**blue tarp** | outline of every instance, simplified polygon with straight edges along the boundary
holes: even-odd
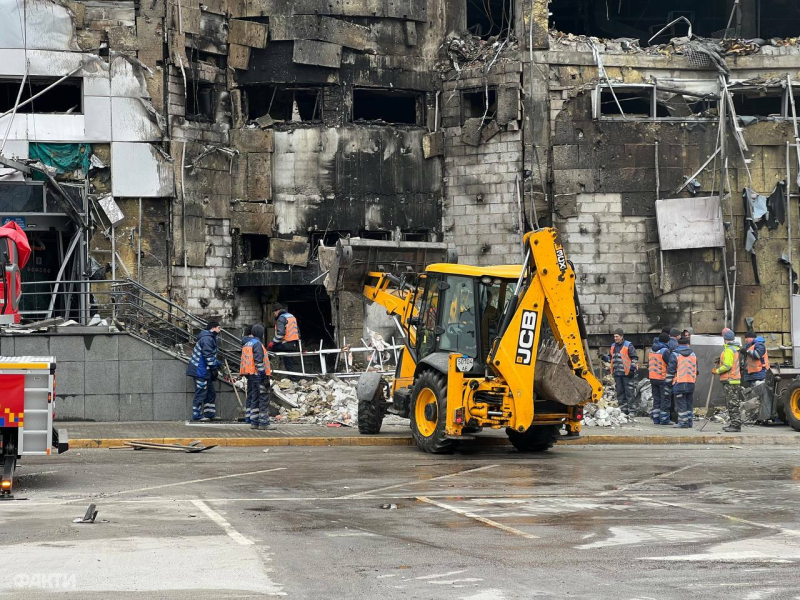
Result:
[[[34,142],[29,144],[29,158],[40,161],[47,166],[55,168],[61,174],[81,169],[86,174],[89,170],[91,148],[90,144],[68,143],[38,143]]]

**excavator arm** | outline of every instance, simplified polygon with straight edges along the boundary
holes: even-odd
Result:
[[[585,346],[585,337],[575,290],[575,272],[568,261],[556,230],[549,227],[525,234],[526,256],[522,271],[513,296],[506,309],[500,331],[487,361],[489,367],[497,377],[505,381],[513,401],[512,419],[509,426],[522,432],[532,425],[534,417],[534,404],[530,399],[543,397],[571,407],[591,399],[599,400],[603,392],[602,384],[596,379],[591,370]],[[553,342],[540,347],[543,328],[545,321],[552,333]]]

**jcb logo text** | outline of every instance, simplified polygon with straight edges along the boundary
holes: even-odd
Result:
[[[522,315],[515,363],[521,365],[530,365],[532,360],[534,347],[537,321],[538,316],[536,312],[528,310],[524,310]]]

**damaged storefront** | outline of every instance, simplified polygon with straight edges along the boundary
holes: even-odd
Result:
[[[157,0],[151,3],[32,0],[22,5],[6,1],[8,18],[0,28],[5,52],[1,76],[3,159],[44,170],[71,200],[75,215],[47,199],[54,185],[8,166],[3,183],[27,189],[8,193],[2,219],[23,219],[39,247],[56,248],[26,280],[132,279],[197,316],[218,317],[229,327],[272,319],[270,304],[279,300],[297,315],[310,346],[363,338],[386,325],[380,310],[368,309],[358,292],[327,293],[323,255],[343,237],[408,242],[447,242],[457,250],[460,262],[481,265],[519,262],[521,234],[537,226],[556,224],[579,274],[581,302],[593,346],[606,345],[611,331],[622,326],[640,346],[664,326],[692,327],[696,333],[717,333],[725,323],[742,332],[751,324],[777,350],[790,347],[797,258],[797,129],[800,11],[787,0],[641,3],[538,0],[347,2],[240,0]],[[43,198],[41,213],[13,203],[20,193]],[[81,160],[60,166],[53,157],[63,152]],[[47,317],[50,297],[29,307]]]

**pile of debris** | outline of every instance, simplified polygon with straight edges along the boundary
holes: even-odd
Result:
[[[615,428],[627,423],[633,422],[633,420],[622,412],[618,407],[606,406],[601,408],[602,401],[599,403],[590,403],[584,406],[584,417],[583,424],[586,426],[610,427]]]
[[[296,382],[286,379],[273,382],[273,404],[279,406],[279,412],[275,420],[280,423],[311,424],[329,426],[357,427],[358,403],[356,391],[357,380],[328,379],[302,379]],[[387,415],[384,420],[384,424],[407,424],[408,420],[391,415]],[[293,405],[294,409],[287,406]]]
[[[518,49],[517,41],[511,37],[501,40],[497,37],[492,37],[486,40],[476,36],[466,35],[462,37],[455,36],[448,38],[441,46],[448,60],[439,61],[436,66],[436,70],[443,73],[452,70],[459,71],[484,63],[494,64],[503,52]]]

